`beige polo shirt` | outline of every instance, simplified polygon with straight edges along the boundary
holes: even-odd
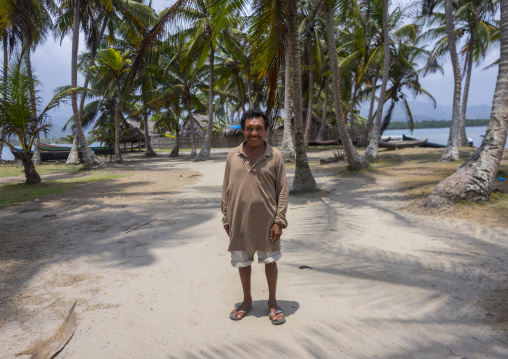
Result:
[[[283,228],[287,227],[286,213],[288,204],[288,192],[284,162],[280,151],[266,143],[265,151],[252,166],[249,160],[243,152],[244,143],[230,151],[227,158],[223,183],[221,207],[223,214],[223,225],[229,224],[230,245],[227,251],[245,250],[280,251],[280,241],[270,242],[270,230],[275,222]]]

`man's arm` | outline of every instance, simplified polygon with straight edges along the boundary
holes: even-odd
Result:
[[[287,222],[286,215],[288,204],[288,191],[286,175],[284,163],[283,159],[281,155],[277,156],[276,171],[277,176],[276,181],[276,197],[277,209],[275,217],[275,222],[281,229],[286,228],[288,224]]]
[[[229,198],[228,195],[229,180],[230,168],[230,164],[229,155],[226,162],[226,163],[224,176],[221,200],[221,210],[223,214],[223,218],[222,220],[224,228],[226,231],[229,236],[229,223],[227,213],[227,207]]]

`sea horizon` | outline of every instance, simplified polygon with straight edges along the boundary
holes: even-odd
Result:
[[[446,145],[449,135],[449,128],[431,128],[427,129],[416,129],[412,132],[408,129],[402,129],[386,130],[383,134],[384,137],[401,137],[404,135],[419,139],[429,138],[429,142],[438,143],[436,144]],[[473,141],[473,147],[479,147],[486,132],[487,126],[477,126],[475,127],[466,127],[466,133]],[[4,145],[1,158],[3,160],[13,160],[14,158],[8,147]],[[58,144],[61,146],[70,146],[67,144]],[[508,140],[505,145],[505,148],[508,148]]]

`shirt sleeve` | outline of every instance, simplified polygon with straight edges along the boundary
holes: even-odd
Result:
[[[281,155],[279,155],[276,165],[277,178],[276,181],[277,208],[274,222],[282,228],[286,228],[288,224],[286,217],[286,214],[288,206],[288,189],[285,169],[284,162]]]
[[[223,214],[223,218],[222,221],[224,226],[229,224],[227,213],[228,199],[229,201],[228,192],[229,183],[230,169],[230,156],[227,157],[224,176],[221,201],[221,210]]]

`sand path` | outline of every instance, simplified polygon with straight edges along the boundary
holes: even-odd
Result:
[[[64,358],[259,358],[264,357],[304,358],[508,358],[508,340],[505,327],[507,308],[508,235],[499,231],[474,228],[458,221],[412,215],[399,209],[403,199],[396,196],[394,179],[363,176],[336,177],[328,168],[314,170],[321,192],[291,196],[288,217],[290,225],[282,236],[283,256],[279,263],[278,303],[286,313],[287,323],[281,326],[272,326],[267,316],[267,294],[263,265],[253,264],[253,309],[241,322],[234,322],[227,317],[234,304],[242,299],[238,272],[230,266],[226,236],[221,226],[220,195],[226,151],[215,150],[211,161],[199,163],[161,158],[146,164],[140,159],[126,162],[143,173],[90,186],[85,194],[65,194],[29,204],[0,210],[0,221],[2,229],[0,280],[0,358],[11,358],[36,340],[48,337],[57,329],[75,300],[79,323],[75,335],[58,356]],[[291,187],[293,171],[287,171]],[[132,228],[156,220],[127,233]]]

